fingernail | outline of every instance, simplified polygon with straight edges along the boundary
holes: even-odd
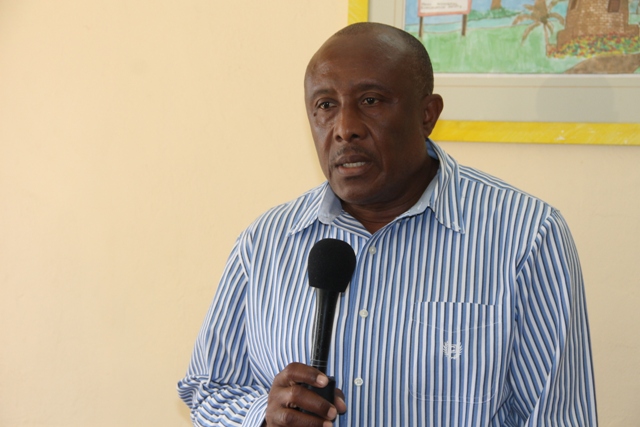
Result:
[[[323,423],[323,427],[332,427],[333,425],[334,424],[330,421],[324,421]]]
[[[329,381],[327,377],[326,376],[321,374],[322,375],[318,375],[316,381],[321,387],[325,387],[328,383]]]
[[[336,408],[332,407],[331,407],[328,412],[327,414],[327,418],[331,419],[329,420],[333,420],[335,419],[337,415],[337,411]]]

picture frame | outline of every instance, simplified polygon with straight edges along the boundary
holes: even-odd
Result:
[[[593,74],[587,75],[528,74],[465,74],[435,73],[435,91],[443,96],[446,106],[434,133],[434,138],[441,141],[610,145],[640,145],[640,74],[624,75]],[[369,21],[385,23],[404,29],[405,0],[349,0],[349,22]],[[487,109],[487,102],[491,102],[491,107]]]

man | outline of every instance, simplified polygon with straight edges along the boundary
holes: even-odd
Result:
[[[215,298],[200,332],[186,378],[179,383],[179,394],[191,408],[194,425],[293,426],[433,426],[596,426],[596,412],[588,328],[581,271],[572,238],[559,212],[543,202],[481,172],[459,165],[429,138],[444,105],[441,97],[433,93],[433,74],[426,50],[415,38],[393,27],[371,23],[351,25],[331,37],[310,60],[305,77],[305,102],[319,160],[328,182],[288,203],[269,210],[241,234],[232,251]],[[336,377],[339,389],[334,403],[322,399],[300,384],[324,387],[327,377],[305,363],[310,355],[314,300],[306,274],[306,261],[313,243],[328,237],[347,241],[357,253],[357,264],[348,289],[338,302],[333,343],[327,373]]]

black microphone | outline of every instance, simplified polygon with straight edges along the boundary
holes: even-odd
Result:
[[[332,337],[334,316],[339,295],[346,290],[356,265],[356,256],[351,246],[343,241],[329,238],[318,241],[311,249],[308,260],[308,269],[309,285],[315,288],[316,298],[316,306],[314,324],[314,335],[310,365],[326,374],[326,370]],[[329,384],[323,388],[307,387],[312,390],[333,404],[335,387],[335,378],[329,376]]]

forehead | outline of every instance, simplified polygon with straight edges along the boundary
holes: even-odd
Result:
[[[330,86],[343,85],[347,87],[352,87],[359,84],[369,85],[374,84],[393,87],[404,87],[411,84],[412,77],[408,63],[410,59],[403,44],[396,38],[384,35],[367,33],[363,34],[334,37],[330,39],[319,49],[310,62],[305,77],[305,90],[307,94],[320,86]]]

